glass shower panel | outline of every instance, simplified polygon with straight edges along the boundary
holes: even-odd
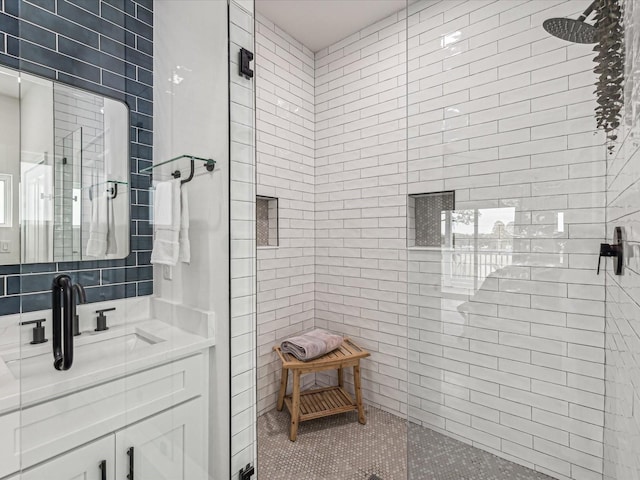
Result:
[[[255,43],[254,2],[230,0],[228,4],[229,11],[229,55],[230,167],[230,202],[231,268],[230,275],[231,301],[230,324],[231,349],[230,353],[231,371],[231,430],[230,435],[231,457],[231,476],[256,471],[259,476],[257,461],[257,382],[256,359],[257,352],[256,283],[256,222],[255,89],[253,54],[256,50]]]
[[[409,450],[409,478],[445,477],[458,461],[443,461],[454,455],[475,457],[471,479],[485,469],[528,468],[560,478],[580,478],[602,474],[602,432],[604,396],[604,276],[595,274],[599,244],[605,237],[605,183],[606,151],[603,134],[596,132],[591,45],[574,44],[549,36],[541,26],[545,18],[578,16],[584,9],[584,2],[417,2],[409,6],[408,33],[408,198]],[[438,445],[442,462],[433,462],[433,446]],[[496,454],[482,462],[482,451]],[[443,195],[454,197],[450,204],[442,201]]]

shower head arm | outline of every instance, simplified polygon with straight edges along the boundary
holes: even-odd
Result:
[[[583,22],[586,20],[586,19],[593,11],[595,9],[596,1],[593,1],[590,5],[577,20]]]

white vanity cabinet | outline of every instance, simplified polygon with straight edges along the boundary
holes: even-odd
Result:
[[[1,448],[0,452],[9,456],[0,459],[0,479],[18,471],[21,458],[15,452],[22,452],[22,474],[5,480],[124,480],[206,480],[208,476],[207,450],[208,446],[208,392],[207,388],[208,350],[168,363],[139,371],[50,400],[0,417],[0,441],[16,440],[15,448]],[[104,474],[100,466],[102,461],[107,465]],[[134,475],[129,477],[131,465]]]

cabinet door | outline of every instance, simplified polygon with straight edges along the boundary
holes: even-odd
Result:
[[[15,472],[19,472],[21,460],[21,450],[20,427],[21,416],[20,412],[14,412],[12,413],[0,416],[0,478]]]
[[[197,398],[128,427],[116,434],[116,467],[118,479],[143,480],[207,480],[205,424],[202,398]],[[133,478],[127,477],[133,468]]]
[[[113,434],[102,439],[78,448],[33,468],[27,470],[22,473],[21,480],[115,480],[115,465],[114,458],[115,440]],[[103,474],[102,464],[106,470]]]

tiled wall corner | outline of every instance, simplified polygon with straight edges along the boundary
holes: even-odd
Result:
[[[614,227],[621,226],[624,230],[625,265],[622,276],[615,276],[611,264],[607,265],[606,356],[606,390],[604,446],[604,475],[607,480],[640,480],[640,364],[640,293],[637,288],[640,281],[640,235],[637,226],[640,216],[638,205],[640,182],[640,149],[637,141],[640,124],[637,107],[639,101],[637,79],[634,73],[640,62],[638,39],[640,35],[640,9],[637,2],[624,2],[625,8],[624,16],[626,60],[625,77],[625,109],[614,153],[609,158],[607,172],[607,243],[612,243]]]
[[[248,11],[239,3],[233,0],[229,4],[230,100],[230,181],[231,303],[230,323],[231,333],[231,478],[236,480],[239,470],[249,463],[256,464],[256,346],[256,271],[255,158],[255,109],[254,100],[255,79],[247,79],[239,75],[238,57],[241,47],[254,52],[254,23],[253,12]]]
[[[0,315],[50,308],[50,286],[52,277],[61,272],[69,273],[86,287],[88,302],[94,302],[153,293],[152,268],[150,264],[152,233],[149,221],[149,175],[140,173],[152,161],[153,103],[153,0],[124,0],[116,3],[100,0],[88,2],[55,1],[5,0],[0,2],[0,64],[62,82],[126,102],[130,108],[131,216],[131,253],[126,259],[5,266],[0,267],[0,275],[5,288],[0,291]]]
[[[280,366],[272,347],[287,337],[309,329],[314,326],[314,275],[315,271],[314,206],[314,57],[309,50],[286,34],[266,18],[258,16],[256,20],[256,62],[257,168],[257,194],[278,199],[278,247],[258,248],[258,413],[261,414],[275,407],[280,375]],[[314,382],[314,375],[307,375],[303,381],[306,387]]]
[[[406,11],[403,10],[317,53],[315,58],[316,178],[316,326],[349,336],[373,354],[362,363],[364,402],[406,417],[407,342],[406,185],[407,90],[406,79]],[[331,380],[324,374],[318,376],[318,383],[325,384]]]

